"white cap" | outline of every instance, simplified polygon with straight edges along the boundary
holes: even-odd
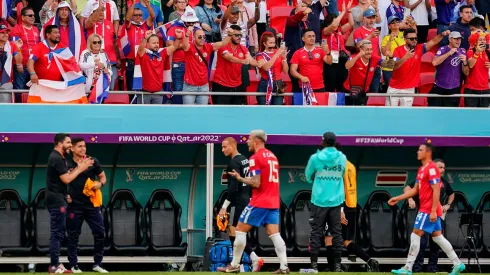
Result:
[[[185,22],[199,22],[199,20],[195,13],[194,9],[189,6],[187,6],[185,10],[183,15],[181,16],[181,20]]]

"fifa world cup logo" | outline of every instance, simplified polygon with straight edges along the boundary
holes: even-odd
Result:
[[[129,168],[127,169],[126,170],[126,176],[127,174],[126,182],[132,182],[133,180],[133,176],[135,172],[135,169],[133,168]]]
[[[292,169],[288,171],[289,180],[288,183],[294,183],[295,181],[295,177],[297,173],[297,170],[296,169]]]

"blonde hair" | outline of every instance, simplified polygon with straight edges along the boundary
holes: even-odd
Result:
[[[103,42],[103,37],[95,33],[94,33],[90,35],[89,34],[87,41],[87,50],[90,52],[92,52],[93,49],[92,48],[94,39],[97,38],[102,42]],[[102,48],[101,47],[100,51],[103,52]],[[101,45],[102,47],[102,44]]]

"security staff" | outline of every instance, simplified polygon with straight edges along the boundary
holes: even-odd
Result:
[[[313,184],[311,200],[312,205],[310,219],[311,230],[310,241],[310,254],[311,268],[316,274],[318,271],[318,254],[324,239],[324,228],[327,223],[332,236],[333,262],[333,272],[342,272],[341,265],[341,255],[343,247],[341,219],[341,207],[345,200],[344,185],[343,177],[346,169],[346,156],[335,148],[336,136],[333,132],[327,132],[323,134],[322,149],[311,156],[305,170],[305,175],[308,182]]]
[[[94,260],[93,271],[101,273],[109,273],[101,265],[103,257],[104,247],[104,219],[101,211],[102,199],[102,195],[99,190],[107,183],[106,176],[98,160],[86,155],[86,145],[84,139],[80,137],[72,138],[72,148],[73,158],[67,161],[68,167],[72,169],[77,169],[86,159],[91,159],[93,164],[90,168],[79,175],[69,184],[68,191],[70,198],[67,213],[68,211],[67,229],[68,227],[68,259],[73,273],[83,273],[78,266],[78,243],[81,232],[82,225],[85,220],[88,224],[94,237]]]

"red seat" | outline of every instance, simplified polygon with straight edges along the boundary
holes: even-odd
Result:
[[[435,81],[435,77],[434,73],[429,73],[422,73],[420,74],[419,93],[424,94],[428,94],[431,90],[433,86]]]
[[[249,92],[253,92],[253,93],[257,92],[257,91],[259,80],[257,77],[255,70],[251,71],[249,71],[250,83],[250,85],[248,86],[246,91]],[[250,105],[258,105],[258,103],[256,97],[257,96],[247,96],[247,104]]]
[[[437,29],[435,28],[431,28],[433,29],[429,29],[427,39],[427,41],[429,41],[435,37],[437,36]]]
[[[267,10],[271,11],[271,8],[276,7],[281,7],[288,6],[288,0],[267,0],[266,2],[266,6]]]
[[[281,33],[283,38],[284,38],[284,33],[287,19],[290,15],[291,11],[294,7],[286,6],[284,7],[272,7],[270,10],[270,26],[275,29],[278,34]]]
[[[375,96],[377,97],[368,97],[367,104],[367,106],[385,106],[386,100],[386,98],[384,97],[379,97]]]
[[[421,63],[421,73],[435,73],[435,68],[432,63],[433,59],[434,59],[434,55],[433,53],[429,51],[422,56]]]
[[[189,0],[188,3],[193,9],[199,2],[199,0]]]
[[[28,93],[22,93],[21,96],[21,102],[23,103],[27,103],[28,97]]]
[[[129,95],[127,94],[109,94],[105,101],[104,100],[104,104],[129,104]]]
[[[426,107],[428,106],[428,102],[426,97],[414,97],[414,100],[412,106],[415,107]]]

